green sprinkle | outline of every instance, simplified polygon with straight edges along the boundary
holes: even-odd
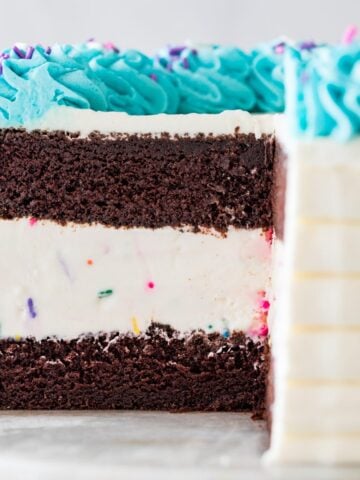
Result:
[[[113,290],[111,289],[105,289],[107,290],[102,290],[97,293],[97,297],[101,299],[102,298],[108,297],[109,296],[113,294]]]
[[[209,330],[212,330],[213,329],[213,325],[209,324],[208,327]]]

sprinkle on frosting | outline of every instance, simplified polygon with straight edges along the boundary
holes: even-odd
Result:
[[[90,266],[93,265],[93,263],[94,263],[92,259],[87,259],[86,263],[88,263],[86,264]]]
[[[305,41],[300,43],[299,48],[302,50],[308,50],[310,51],[317,47],[316,43],[313,41]]]
[[[358,33],[358,30],[356,26],[352,25],[348,26],[344,33],[342,40],[342,43],[345,44],[351,44],[355,39]]]
[[[33,319],[36,318],[37,314],[37,312],[36,312],[33,299],[31,297],[27,299],[27,306],[30,317],[31,318]]]
[[[30,217],[28,222],[30,227],[31,227],[35,226],[38,220],[36,218],[32,217]]]
[[[150,281],[147,283],[147,287],[150,289],[154,289],[155,285],[156,284],[152,281]]]
[[[97,297],[100,299],[111,296],[113,293],[113,289],[104,289],[106,290],[101,290],[97,293]]]

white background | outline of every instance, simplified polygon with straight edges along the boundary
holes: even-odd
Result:
[[[99,41],[112,40],[121,47],[132,47],[151,51],[169,43],[178,44],[188,39],[198,43],[223,43],[247,46],[285,34],[296,39],[310,39],[330,41],[337,41],[341,36],[346,26],[351,23],[360,26],[360,0],[196,0],[9,0],[0,0],[0,49],[10,46],[17,41],[24,41],[30,43],[78,42],[94,36]]]

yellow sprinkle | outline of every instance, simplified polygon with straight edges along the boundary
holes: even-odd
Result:
[[[141,331],[139,328],[137,319],[134,315],[131,320],[133,332],[137,335],[138,335],[142,332]]]
[[[16,340],[14,341],[19,341],[21,339],[21,335],[19,334],[15,334],[14,339]]]

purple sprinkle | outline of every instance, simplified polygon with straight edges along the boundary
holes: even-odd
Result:
[[[198,55],[198,51],[196,49],[192,49],[191,52],[191,54],[196,55],[194,56]]]
[[[158,77],[155,73],[151,73],[150,75],[149,73],[149,76],[152,80],[156,82],[158,81]]]
[[[170,56],[179,56],[182,52],[182,51],[186,49],[186,47],[184,46],[176,46],[178,47],[173,47],[169,48],[169,52]]]
[[[20,49],[16,46],[14,46],[13,49],[14,53],[20,58],[25,58],[25,53]]]
[[[4,53],[6,54],[3,54],[3,59],[5,60],[10,58],[10,55],[8,53]]]
[[[33,320],[37,315],[37,314],[34,307],[34,303],[32,298],[28,298],[27,300],[27,304],[30,316]]]
[[[50,49],[52,48],[48,46],[45,50],[45,54],[49,54],[47,55],[51,54],[52,49]]]
[[[174,71],[173,70],[173,67],[171,62],[169,62],[166,66],[166,70],[170,72]]]
[[[300,47],[301,50],[311,50],[315,48],[317,46],[315,42],[311,41],[304,41],[306,42],[302,42],[299,47]]]
[[[0,75],[2,75],[3,71],[3,67],[1,62],[0,64]]]
[[[189,60],[186,58],[185,57],[182,61],[182,64],[185,69],[189,69],[190,67]]]
[[[87,38],[86,43],[90,43],[95,41],[95,39],[96,38],[92,37],[88,39]]]
[[[31,59],[35,49],[34,48],[33,46],[29,46],[27,49],[25,57],[25,59]]]

